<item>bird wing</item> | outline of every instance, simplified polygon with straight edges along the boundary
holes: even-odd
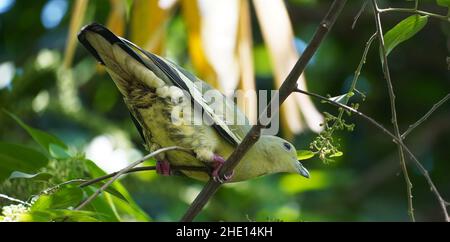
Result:
[[[212,125],[223,138],[233,145],[239,144],[248,132],[250,128],[248,121],[244,114],[238,109],[234,102],[233,102],[221,94],[224,106],[225,114],[214,109],[207,103],[204,97],[204,93],[215,89],[194,76],[187,71],[175,64],[168,61],[163,58],[144,50],[132,42],[117,36],[105,27],[97,23],[93,23],[82,28],[78,36],[79,41],[83,44],[100,63],[105,64],[100,56],[86,38],[85,34],[90,31],[98,34],[112,44],[116,44],[133,58],[157,75],[163,74],[168,78],[161,78],[162,80],[172,82],[170,83],[189,93],[191,101],[194,105],[199,105],[206,115],[204,117],[208,118]],[[202,84],[200,88],[198,82]],[[225,115],[230,113],[234,115]]]
[[[213,110],[215,115],[218,116],[217,118],[223,119],[230,131],[238,137],[240,143],[242,140],[250,130],[251,126],[246,116],[232,100],[221,93],[216,89],[215,89],[207,83],[199,79],[183,68],[173,64],[177,67],[180,72],[191,80],[197,80],[193,83],[199,84],[200,82],[202,86],[200,87],[196,85],[197,89],[201,90],[203,95],[210,91],[216,91],[222,97],[224,109]],[[228,115],[232,113],[234,115]]]

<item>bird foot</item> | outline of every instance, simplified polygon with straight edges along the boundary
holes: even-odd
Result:
[[[171,175],[171,171],[170,164],[167,160],[162,160],[164,161],[157,161],[156,166],[156,170],[157,174],[164,176],[169,176]]]
[[[229,175],[224,175],[223,178],[221,178],[219,172],[226,160],[222,157],[220,155],[214,154],[213,160],[213,164],[214,168],[211,175],[212,175],[213,180],[219,183],[224,183],[230,180],[232,177],[234,173],[234,171]]]

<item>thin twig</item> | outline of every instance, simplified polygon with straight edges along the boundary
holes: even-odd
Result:
[[[10,201],[19,203],[23,205],[30,206],[31,206],[31,204],[27,202],[22,201],[18,199],[10,197],[4,194],[0,194],[0,198],[2,198]]]
[[[360,9],[357,14],[354,18],[354,20],[352,24],[352,27],[350,28],[354,29],[359,18],[364,11],[367,5],[368,1],[369,0],[364,0],[364,1]]]
[[[366,43],[364,51],[360,61],[356,70],[354,74],[354,78],[353,78],[349,92],[349,93],[354,91],[356,89],[356,85],[362,70],[363,65],[366,63],[366,59],[372,43],[375,38],[377,37],[377,33],[374,33],[369,39]],[[351,96],[347,95],[345,101],[346,99],[346,104],[347,104]]]
[[[110,185],[120,177],[120,176],[128,171],[134,167],[147,160],[150,158],[155,156],[161,153],[173,150],[187,150],[184,148],[176,146],[174,146],[170,147],[162,148],[151,153],[136,161],[132,163],[115,174],[111,179],[98,189],[89,197],[80,204],[73,210],[79,210],[81,209],[92,201],[99,195]]]
[[[41,191],[37,194],[33,195],[32,194],[28,200],[28,201],[32,201],[36,198],[43,195],[47,195],[52,193],[59,189],[62,185],[63,186],[75,183],[81,183],[87,181],[84,179],[72,179],[53,186],[43,190],[44,191]]]
[[[439,19],[443,21],[450,22],[450,17],[445,16],[437,14],[424,11],[416,9],[402,8],[386,8],[384,9],[378,9],[378,12],[381,13],[398,12],[416,14],[424,15],[427,16]]]
[[[409,126],[409,128],[401,135],[402,139],[405,139],[408,134],[425,121],[426,121],[429,116],[437,109],[448,100],[450,99],[450,93],[448,94],[438,102],[432,106],[432,107],[426,114],[413,124]]]
[[[176,171],[195,171],[204,172],[209,174],[211,169],[205,166],[201,167],[202,166],[172,166],[171,164],[170,169]],[[100,177],[89,180],[86,181],[79,185],[81,188],[97,183],[101,181],[115,176],[119,172],[114,172]],[[147,171],[156,170],[156,166],[147,166],[143,167],[138,167],[130,169],[124,173],[131,173],[143,171]]]
[[[430,187],[431,190],[435,195],[438,201],[444,216],[444,220],[447,222],[450,222],[450,217],[446,207],[450,205],[450,203],[443,198],[438,190],[434,184],[428,172],[424,167],[418,160],[406,145],[395,135],[384,127],[378,122],[372,118],[359,111],[355,109],[337,102],[331,100],[327,98],[317,94],[297,89],[296,92],[304,94],[313,97],[317,98],[325,102],[335,106],[346,110],[359,116],[360,116],[375,126],[391,138],[404,149],[413,162],[425,178]]]
[[[377,4],[376,0],[372,0],[373,10],[374,8],[374,14],[378,37],[379,41],[380,49],[382,56],[382,65],[383,71],[387,84],[388,90],[391,109],[391,113],[392,123],[394,127],[394,131],[395,135],[399,138],[400,142],[397,143],[401,168],[405,180],[407,191],[408,210],[408,214],[411,220],[415,222],[413,202],[412,188],[413,186],[410,180],[404,156],[404,153],[401,144],[402,140],[398,124],[396,106],[395,95],[393,85],[391,79],[388,62],[386,49],[385,45],[379,10]]]
[[[357,68],[354,73],[354,74],[350,87],[345,96],[343,102],[344,105],[347,105],[350,99],[353,95],[353,92],[356,91],[356,86],[363,67],[366,62],[367,55],[374,40],[377,36],[377,33],[374,33],[369,39],[366,43],[364,51]],[[328,131],[330,136],[331,136],[337,128],[345,112],[343,109],[340,109],[337,118],[332,125],[331,128],[327,129],[327,133]],[[322,153],[325,148],[326,150],[326,147],[314,147],[318,150],[317,153]]]
[[[366,43],[364,51],[360,61],[356,70],[355,71],[353,79],[349,89],[345,97],[343,104],[347,105],[352,95],[350,94],[353,93],[356,89],[356,85],[360,75],[363,67],[366,61],[367,55],[370,49],[372,43],[377,36],[377,33],[374,33],[369,39]],[[330,132],[332,134],[338,124],[338,120],[341,120],[344,114],[344,110],[340,110],[336,121],[334,122]]]
[[[312,39],[303,53],[281,86],[277,96],[274,96],[267,107],[271,107],[272,101],[278,98],[280,106],[286,99],[297,87],[297,82],[299,77],[306,67],[307,64],[315,53],[325,37],[332,27],[343,8],[347,0],[334,0],[330,8],[317,29]],[[229,175],[233,169],[237,166],[241,159],[246,153],[257,141],[261,134],[261,130],[266,124],[261,123],[262,118],[259,118],[257,124],[253,126],[246,136],[229,157],[219,172],[220,177],[224,177],[224,175]],[[195,199],[186,212],[181,221],[192,221],[202,209],[216,191],[217,191],[221,184],[210,179],[199,194]],[[265,109],[259,117],[272,117],[272,113],[277,113],[280,107],[276,107],[275,110]]]
[[[40,195],[52,193],[53,191],[58,189],[62,186],[63,186],[74,183],[81,183],[87,181],[84,179],[71,179],[73,180],[69,180],[56,185],[46,189],[42,191],[37,195],[34,196],[40,196]]]

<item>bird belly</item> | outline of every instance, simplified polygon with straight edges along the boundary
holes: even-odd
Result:
[[[192,150],[197,155],[192,155],[182,151],[171,151],[165,152],[164,158],[173,166],[206,166],[210,165],[209,159],[209,155],[215,153],[227,158],[231,153],[233,149],[229,144],[222,140],[213,127],[205,124],[200,124],[196,125],[191,122],[186,123],[180,122],[174,122],[172,115],[172,111],[178,107],[169,100],[161,98],[155,98],[148,107],[141,107],[136,110],[139,114],[140,123],[142,124],[144,130],[149,132],[152,135],[145,135],[151,140],[146,140],[148,148],[155,144],[159,147],[163,147],[178,146]],[[209,175],[204,172],[198,172],[182,171],[183,174],[189,177],[200,180],[205,181],[209,179]]]

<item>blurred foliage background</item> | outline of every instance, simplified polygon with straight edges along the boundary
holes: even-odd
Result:
[[[17,179],[0,184],[0,193],[23,200],[29,199],[31,195],[69,179],[85,178],[87,169],[92,177],[102,173],[83,162],[88,159],[107,172],[115,171],[145,154],[140,138],[113,82],[77,42],[75,36],[81,26],[94,21],[103,24],[141,46],[176,62],[223,91],[238,89],[272,89],[278,86],[306,45],[329,6],[330,1],[312,0],[258,1],[128,0],[93,1],[43,0],[36,1],[0,0],[0,107],[16,115],[29,125],[55,135],[67,145],[70,158],[54,155],[44,171],[53,175],[52,179],[36,180]],[[197,219],[201,221],[279,221],[408,221],[406,191],[395,144],[386,136],[361,119],[350,117],[356,126],[353,132],[336,132],[343,155],[326,164],[316,158],[304,161],[313,178],[307,180],[296,175],[277,174],[222,187]],[[389,55],[392,78],[395,86],[400,129],[404,131],[449,92],[450,81],[447,60],[450,46],[448,22],[430,18],[424,29],[411,39],[399,46]],[[351,25],[363,1],[349,1],[333,30],[312,60],[301,80],[307,84],[309,90],[324,95],[338,96],[347,92],[367,40],[376,30],[370,6],[362,14],[354,30]],[[152,172],[130,174],[121,180],[122,187],[117,189],[133,198],[134,216],[121,216],[119,220],[148,220],[143,211],[154,221],[175,221],[180,218],[202,187],[202,183],[182,177],[160,177]],[[449,158],[450,154],[450,104],[446,103],[408,137],[406,142],[427,169],[444,198],[450,198]],[[298,149],[306,149],[320,130],[321,112],[338,113],[333,107],[295,95],[284,106],[280,134],[292,140]],[[391,128],[389,101],[379,59],[378,46],[373,44],[357,86],[367,97],[360,107],[361,111]],[[410,164],[416,219],[424,221],[439,221],[443,218],[436,200],[422,176]],[[0,112],[0,141],[22,145],[35,149],[39,148],[17,122],[4,112]],[[404,13],[389,13],[382,16],[384,30],[388,30],[410,14]],[[420,1],[420,8],[446,16],[448,10],[431,1]],[[381,6],[412,6],[412,1],[379,1]],[[255,115],[256,100],[249,99],[246,111],[251,118]],[[11,201],[0,198],[0,206],[9,205]]]

